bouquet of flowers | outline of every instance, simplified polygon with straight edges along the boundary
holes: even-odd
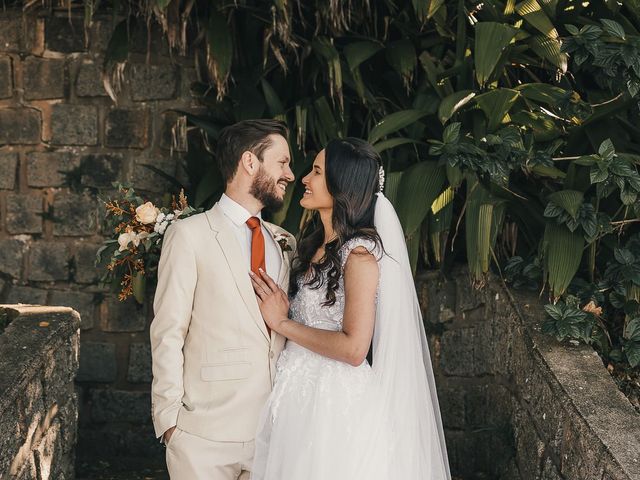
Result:
[[[137,195],[133,188],[116,183],[119,197],[105,201],[107,229],[112,232],[111,237],[104,241],[97,253],[97,263],[102,264],[105,258],[109,258],[102,281],[111,284],[120,290],[119,298],[122,302],[132,295],[139,304],[144,302],[144,295],[147,279],[155,279],[162,243],[167,227],[176,221],[186,218],[203,210],[190,207],[182,189],[178,198],[172,197],[169,207],[158,207]]]

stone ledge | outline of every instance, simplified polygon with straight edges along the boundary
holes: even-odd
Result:
[[[579,467],[579,473],[594,472],[600,478],[614,480],[631,480],[640,478],[640,416],[618,388],[604,367],[597,353],[590,346],[582,345],[573,347],[562,344],[551,337],[541,333],[540,326],[545,316],[543,308],[537,297],[519,292],[511,292],[503,288],[511,301],[511,306],[522,321],[524,336],[536,367],[544,371],[544,381],[548,382],[553,394],[549,399],[555,408],[550,414],[557,415],[563,411],[569,415],[558,423],[562,431],[558,433],[561,439],[559,460],[561,473],[569,478],[577,478],[574,466],[565,461],[568,454],[580,454],[582,463]],[[587,450],[598,453],[598,455],[589,455]]]

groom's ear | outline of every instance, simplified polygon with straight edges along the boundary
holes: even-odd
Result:
[[[249,151],[245,151],[242,155],[240,161],[239,168],[243,169],[248,175],[253,176],[258,170],[258,164],[259,160],[254,154]]]

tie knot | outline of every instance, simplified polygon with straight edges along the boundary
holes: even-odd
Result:
[[[260,219],[257,217],[250,217],[246,222],[246,223],[252,231],[260,227]]]

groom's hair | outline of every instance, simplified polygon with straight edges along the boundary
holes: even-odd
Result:
[[[261,162],[264,151],[272,144],[268,136],[273,134],[280,135],[288,140],[288,129],[285,123],[277,120],[267,119],[259,119],[255,120],[244,120],[224,128],[220,133],[217,144],[217,161],[225,184],[229,183],[237,172],[240,160],[245,151],[249,151],[256,155]]]

